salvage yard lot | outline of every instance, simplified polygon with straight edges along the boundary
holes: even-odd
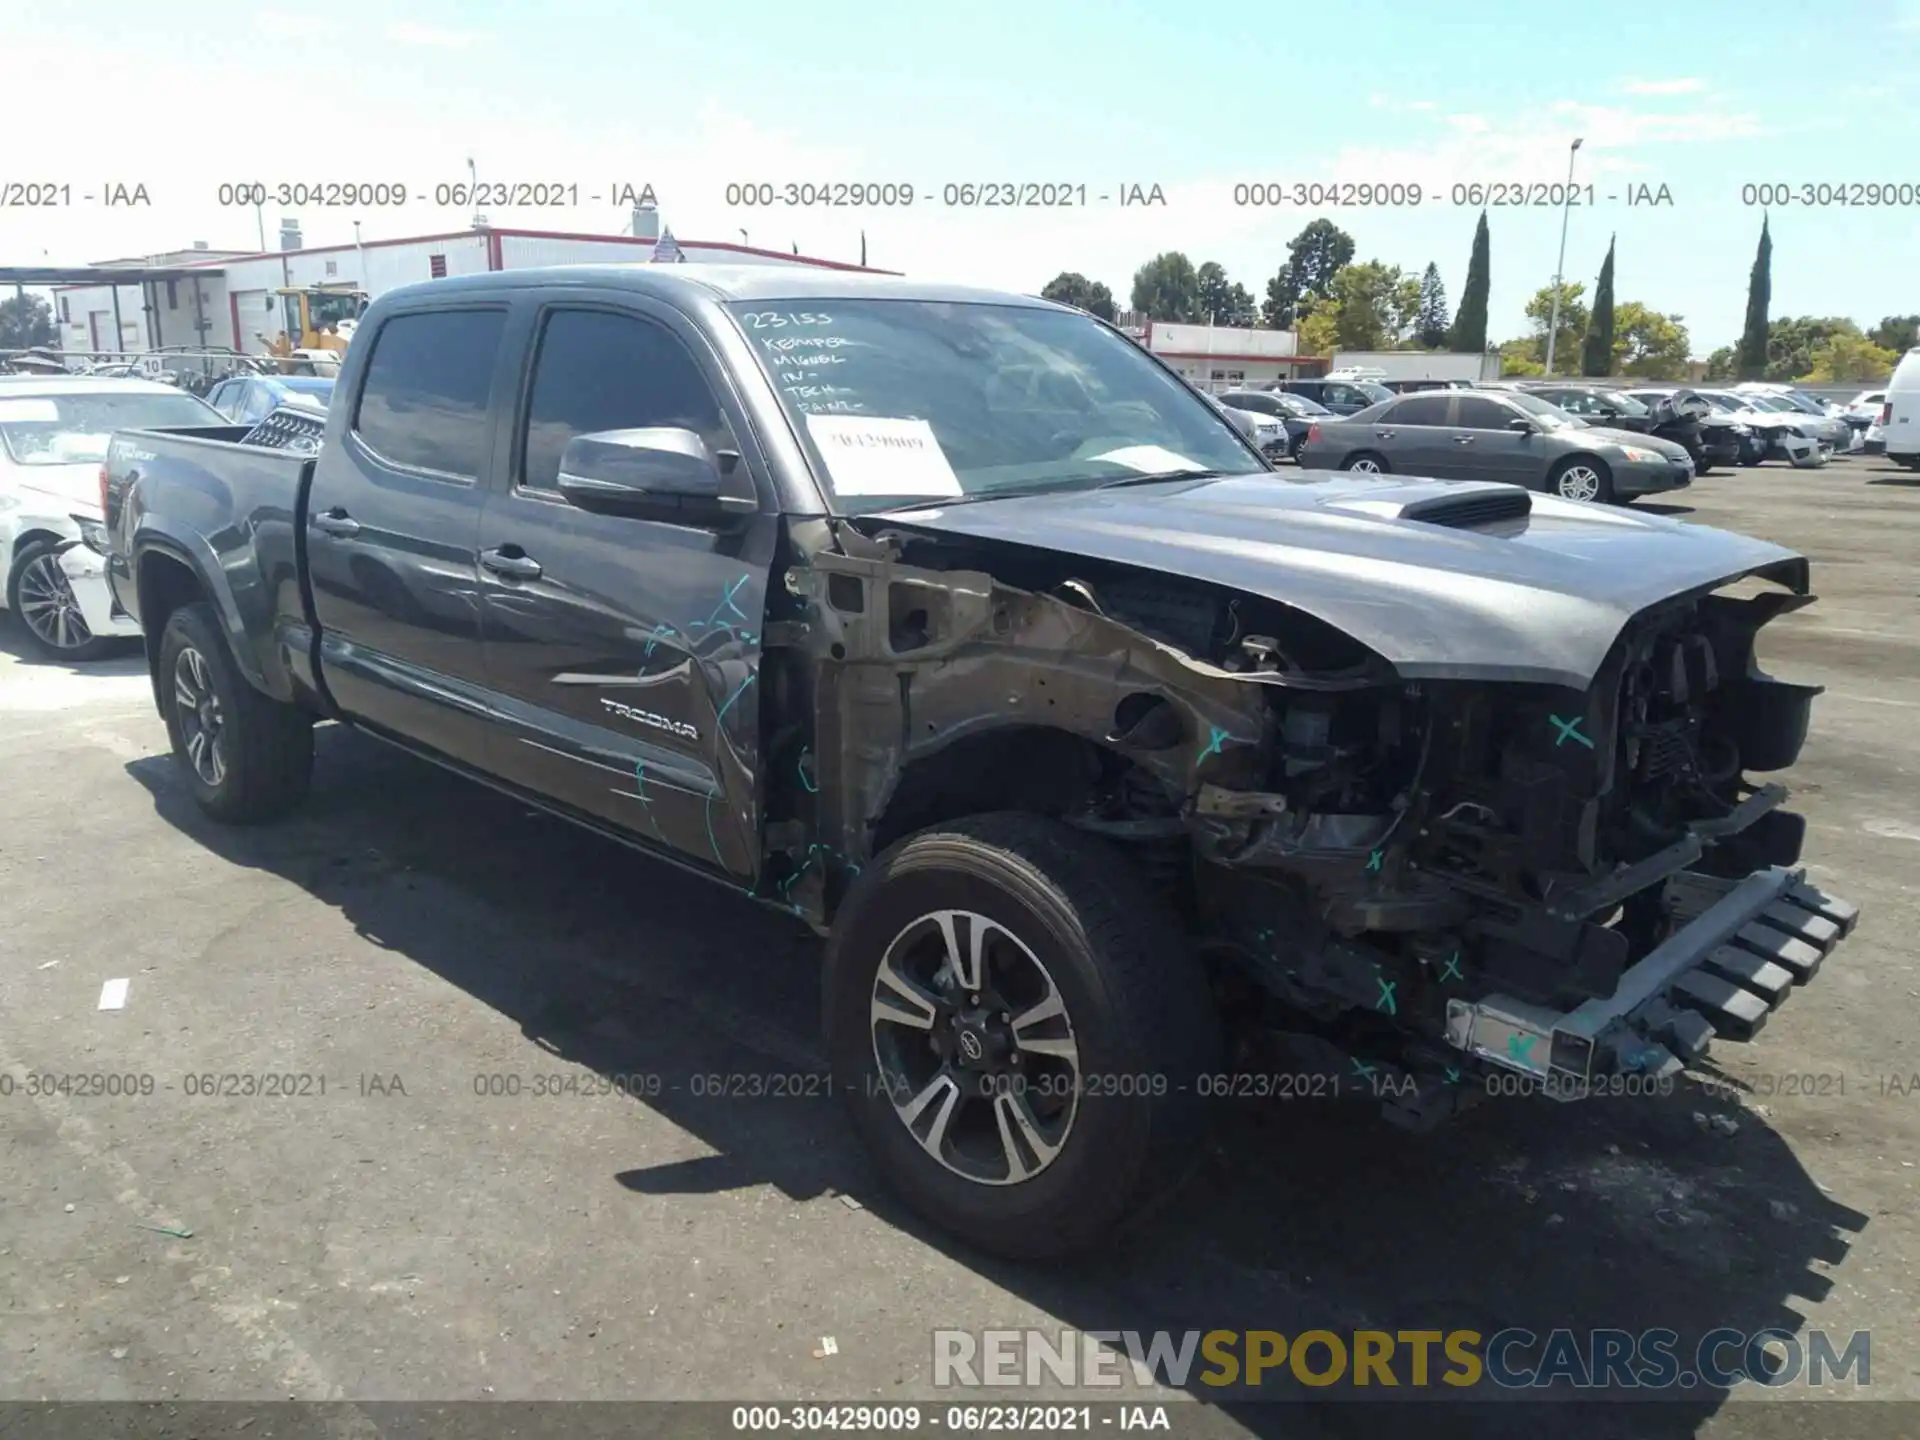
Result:
[[[0,1073],[14,1082],[0,1100],[0,1398],[715,1399],[932,1400],[934,1328],[1381,1330],[1526,1327],[1872,1330],[1872,1397],[1919,1400],[1920,886],[1919,476],[1855,457],[1814,473],[1774,466],[1711,476],[1657,508],[1766,537],[1810,553],[1820,603],[1766,631],[1762,657],[1777,674],[1827,685],[1794,783],[1815,882],[1863,905],[1859,932],[1750,1046],[1715,1047],[1730,1087],[1653,1099],[1494,1102],[1432,1137],[1407,1137],[1354,1107],[1231,1101],[1203,1173],[1160,1224],[1092,1264],[1050,1273],[980,1259],[916,1225],[881,1193],[819,1079],[815,942],[794,924],[350,733],[323,729],[312,801],[289,822],[249,832],[211,826],[177,781],[137,658],[75,672],[0,654]],[[1540,1411],[1512,1418],[1557,1432],[1728,1436],[1842,1433],[1834,1417],[1687,1391],[1668,1404],[1558,1427]],[[1376,1412],[1331,1404],[1247,1406],[1237,1419],[1260,1434],[1374,1434]],[[26,1094],[29,1075],[132,1077],[135,1094]],[[99,1010],[103,984],[128,980],[124,1009]]]

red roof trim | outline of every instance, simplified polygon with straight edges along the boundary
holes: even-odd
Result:
[[[1321,363],[1322,357],[1293,355],[1285,356],[1215,352],[1151,351],[1157,358],[1226,361],[1254,361],[1290,365],[1313,363]]]

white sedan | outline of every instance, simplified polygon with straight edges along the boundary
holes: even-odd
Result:
[[[139,635],[138,627],[114,605],[104,577],[105,535],[100,476],[114,430],[222,426],[225,418],[196,397],[164,384],[131,379],[20,376],[0,387],[0,600],[21,621],[32,645],[47,657],[77,662],[97,658],[115,637]]]

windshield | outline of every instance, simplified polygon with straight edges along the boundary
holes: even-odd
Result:
[[[1354,388],[1375,403],[1395,397],[1396,392],[1383,385],[1369,381],[1350,382]]]
[[[1130,341],[1082,314],[1026,306],[853,298],[804,309],[805,301],[730,304],[839,511],[861,513],[930,500],[1091,486],[1132,475],[1264,470],[1225,415]]]
[[[1293,415],[1305,417],[1311,416],[1332,415],[1331,411],[1317,402],[1304,396],[1288,393],[1277,393],[1271,397],[1283,408]]]
[[[1594,398],[1617,409],[1622,414],[1629,416],[1645,416],[1650,413],[1648,407],[1630,395],[1619,391],[1610,391],[1603,394],[1597,394]]]
[[[98,464],[106,459],[112,432],[122,429],[159,429],[225,425],[227,420],[205,403],[187,394],[105,393],[65,393],[28,397],[9,392],[0,401],[0,444],[15,463],[22,465]]]
[[[287,377],[274,382],[283,389],[295,393],[314,395],[324,400],[330,398],[336,382],[334,378],[308,377]]]
[[[1550,430],[1565,428],[1587,428],[1584,421],[1557,406],[1525,392],[1514,391],[1505,393],[1505,397],[1539,420],[1543,427]]]

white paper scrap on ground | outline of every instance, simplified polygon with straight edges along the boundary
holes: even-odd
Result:
[[[836,492],[842,496],[960,497],[964,492],[928,421],[861,416],[807,414],[808,429],[826,465]]]
[[[1178,470],[1197,471],[1206,467],[1188,458],[1156,445],[1138,445],[1121,448],[1093,457],[1096,460],[1118,464],[1146,475]]]
[[[107,980],[103,985],[98,1004],[99,1010],[115,1010],[124,1008],[129,990],[130,980],[125,978]]]

